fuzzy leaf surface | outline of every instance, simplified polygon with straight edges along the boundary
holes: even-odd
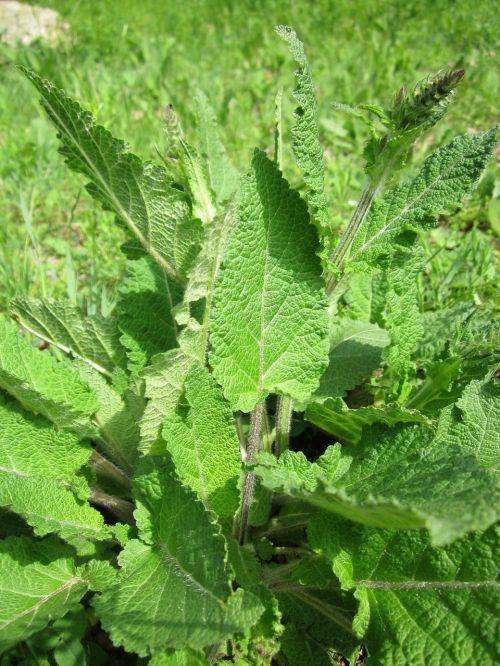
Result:
[[[0,542],[0,653],[19,642],[44,629],[50,621],[62,617],[70,610],[76,608],[80,599],[87,591],[88,585],[75,565],[70,551],[55,540],[34,541],[24,537],[10,537]]]
[[[145,381],[145,395],[149,400],[146,406],[140,423],[141,439],[140,448],[142,452],[153,454],[164,451],[164,445],[158,440],[164,419],[175,412],[183,392],[185,379],[191,368],[195,367],[196,363],[194,359],[188,356],[179,349],[173,349],[165,353],[156,355],[152,360],[151,364],[142,370],[140,375]]]
[[[141,410],[142,401],[127,390],[124,396],[120,396],[106,380],[91,367],[80,362],[75,362],[74,366],[84,381],[92,388],[99,402],[99,408],[93,418],[99,430],[102,449],[116,464],[128,473],[132,471],[138,456],[140,436],[140,432],[137,417]],[[140,402],[139,406],[133,403]]]
[[[81,379],[74,369],[67,364],[59,362],[49,353],[37,350],[18,334],[15,325],[9,322],[1,321],[0,326],[0,387],[12,395],[26,408],[36,413],[41,413],[60,427],[71,429],[80,426],[84,427],[90,416],[97,410],[98,406],[95,394]]]
[[[448,543],[469,531],[488,528],[497,518],[498,512],[495,503],[498,493],[494,480],[472,457],[458,447],[446,446],[434,438],[433,430],[420,425],[399,425],[392,428],[373,426],[365,432],[360,445],[344,453],[338,445],[329,447],[316,463],[309,463],[302,453],[288,451],[277,460],[269,454],[260,454],[255,472],[269,489],[303,499],[326,510],[367,525],[387,528],[410,529],[425,528],[429,530],[433,543],[437,545]]]
[[[282,393],[298,400],[306,400],[318,384],[319,378],[327,363],[328,345],[328,323],[320,264],[315,255],[317,244],[316,232],[310,224],[305,204],[289,186],[275,165],[261,152],[255,151],[249,174],[242,181],[237,226],[231,237],[219,275],[212,321],[210,361],[216,378],[221,385],[234,410],[250,411],[270,392]]]
[[[416,666],[464,666],[472,662],[492,666],[498,662],[498,633],[500,629],[499,538],[498,528],[493,527],[484,532],[475,533],[443,548],[433,548],[424,532],[399,532],[350,525],[322,512],[314,517],[309,529],[309,536],[312,546],[331,559],[334,571],[345,589],[353,589],[360,604],[355,625],[368,651],[367,666],[397,666],[410,663]]]
[[[215,512],[219,517],[232,517],[238,509],[240,494],[237,483],[241,469],[241,460],[238,435],[235,428],[233,414],[207,368],[197,367],[191,370],[186,379],[185,392],[189,409],[187,413],[180,411],[166,418],[162,432],[166,447],[173,459],[177,473],[182,481],[196,492],[206,508]]]
[[[355,444],[361,440],[363,427],[377,423],[382,423],[389,426],[393,426],[399,423],[419,423],[430,426],[430,420],[418,411],[407,409],[396,403],[392,403],[380,406],[371,405],[350,410],[341,398],[327,399],[323,404],[312,402],[308,405],[305,414],[305,419],[330,434],[346,443]]]
[[[191,219],[190,203],[184,193],[173,186],[165,169],[142,161],[130,151],[122,140],[115,139],[108,130],[97,124],[91,114],[60,90],[28,69],[21,67],[22,71],[40,93],[42,105],[58,131],[61,142],[60,151],[70,168],[84,175],[91,182],[86,186],[89,193],[107,209],[113,211],[136,237],[146,252],[176,281],[182,281],[198,247],[200,224]]]
[[[142,656],[167,649],[200,648],[240,633],[256,623],[263,610],[258,600],[252,595],[242,590],[232,593],[230,583],[230,573],[226,563],[225,543],[218,527],[192,492],[183,486],[174,473],[172,463],[164,458],[145,458],[134,483],[138,507],[136,515],[140,535],[145,542],[130,540],[119,557],[120,571],[116,584],[107,589],[95,603],[96,610],[114,643]]]
[[[76,475],[88,460],[91,453],[90,445],[82,443],[73,433],[58,430],[44,418],[27,413],[17,405],[0,399],[0,505],[20,515],[33,527],[36,534],[41,535],[56,532],[63,538],[79,536],[95,539],[106,538],[107,534],[101,514],[88,505],[86,500],[90,492],[84,478]]]
[[[377,325],[359,321],[347,320],[340,322],[332,328],[330,342],[329,365],[321,378],[320,385],[313,397],[314,402],[320,402],[329,398],[343,397],[347,391],[356,387],[376,369],[381,364],[382,350],[391,343],[388,333]]]
[[[460,204],[461,200],[471,192],[490,158],[497,136],[497,129],[473,135],[459,136],[444,147],[439,148],[426,159],[420,172],[413,181],[397,186],[390,190],[379,200],[375,202],[364,225],[357,235],[351,247],[349,260],[352,264],[362,262],[372,263],[381,255],[390,251],[392,242],[404,231],[408,229],[417,230],[428,227],[436,215]]]
[[[110,376],[115,367],[126,368],[125,351],[119,340],[120,334],[115,319],[98,316],[84,317],[78,308],[65,301],[45,300],[23,297],[17,297],[11,301],[11,312],[23,328],[67,353],[86,362],[100,372]]]
[[[205,94],[199,91],[196,96],[197,106],[197,144],[200,155],[204,163],[208,183],[218,203],[222,203],[228,200],[234,193],[238,187],[239,174],[230,162],[224,147],[219,137],[217,119],[214,111],[211,107]]]
[[[483,382],[475,380],[466,387],[456,406],[442,412],[438,428],[438,437],[445,443],[458,443],[472,453],[483,466],[496,471],[500,464],[500,386],[494,382]]]
[[[121,341],[127,350],[128,365],[130,372],[137,372],[147,365],[152,356],[177,346],[176,337],[179,331],[172,311],[182,298],[182,289],[164,270],[147,257],[128,262],[126,275],[121,285],[117,308],[119,328],[122,334]]]

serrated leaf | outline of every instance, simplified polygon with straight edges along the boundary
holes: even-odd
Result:
[[[230,637],[236,633],[243,633],[255,623],[263,612],[263,608],[254,596],[240,589],[235,593],[231,593],[229,569],[226,564],[225,544],[219,528],[194,495],[179,482],[174,473],[172,463],[164,458],[144,458],[135,483],[135,489],[138,506],[136,517],[140,534],[149,545],[132,539],[118,558],[121,568],[116,584],[107,589],[94,603],[103,625],[116,645],[123,645],[126,650],[136,652],[141,656],[167,649],[200,648]]]
[[[164,446],[158,439],[163,421],[169,415],[175,412],[183,391],[185,379],[188,373],[196,364],[194,360],[179,349],[174,349],[163,354],[159,354],[154,357],[151,364],[142,370],[141,375],[145,382],[145,397],[149,399],[144,411],[140,424],[141,438],[141,452],[153,454],[162,452]]]
[[[126,368],[125,351],[119,340],[120,335],[115,319],[96,316],[84,317],[80,311],[69,302],[45,299],[43,300],[24,297],[17,297],[10,302],[11,312],[23,328],[67,353],[84,361],[103,374],[111,376],[115,367]]]
[[[87,584],[75,565],[69,548],[52,539],[37,542],[23,537],[10,537],[0,542],[0,652],[44,629],[51,620],[63,616],[71,609],[76,607],[80,598],[87,592]]]
[[[178,327],[173,314],[174,307],[182,300],[182,289],[167,274],[164,270],[147,257],[127,262],[127,272],[121,285],[117,309],[118,325],[122,334],[121,341],[127,350],[128,364],[130,372],[137,372],[147,365],[153,355],[166,351],[177,346]]]
[[[239,447],[239,441],[232,412],[212,377],[206,368],[196,367],[188,373],[185,383],[185,394],[189,409],[187,413],[180,411],[167,417],[164,422],[162,433],[167,449],[175,463],[176,471],[182,481],[196,492],[206,508],[213,511],[220,517],[232,518],[239,506],[240,496],[237,484],[241,469],[241,457]]]
[[[219,275],[212,320],[210,361],[216,378],[221,385],[234,410],[250,411],[270,392],[282,393],[299,400],[305,400],[316,387],[327,361],[328,345],[328,322],[319,260],[315,256],[317,241],[315,230],[309,223],[306,207],[296,192],[290,189],[277,168],[262,152],[255,151],[250,171],[242,181],[237,226],[231,237]]]
[[[365,262],[374,263],[381,254],[386,254],[390,251],[392,242],[404,231],[408,229],[417,230],[428,227],[430,223],[434,223],[434,216],[460,204],[461,200],[471,192],[490,157],[497,135],[497,129],[473,135],[459,136],[445,146],[438,149],[426,159],[420,172],[413,181],[397,186],[390,190],[379,200],[374,203],[365,223],[358,233],[351,247],[349,261],[352,268],[356,262],[362,266]]]
[[[238,184],[239,174],[230,162],[224,147],[219,138],[216,117],[214,111],[211,107],[206,96],[203,92],[199,91],[196,96],[197,108],[197,143],[200,155],[203,159],[208,182],[217,202],[222,203],[228,200],[235,192]]]
[[[458,447],[444,445],[435,438],[432,430],[420,425],[399,425],[391,429],[381,426],[373,426],[364,433],[361,444],[343,453],[338,445],[329,447],[316,463],[309,463],[302,453],[286,452],[277,460],[268,454],[260,454],[255,471],[269,489],[303,499],[315,505],[354,521],[376,527],[406,529],[427,528],[435,545],[448,543],[475,529],[485,529],[497,519],[498,513],[495,501],[498,495],[494,479],[478,465],[474,458]]]
[[[394,379],[393,393],[397,394],[401,402],[407,398],[411,387],[406,385],[409,370],[412,364],[412,355],[423,334],[423,328],[419,313],[417,301],[417,278],[424,265],[424,254],[421,246],[416,246],[411,251],[398,253],[392,260],[390,268],[386,271],[386,276],[388,287],[386,294],[386,303],[384,315],[385,327],[391,336],[391,345],[384,350],[383,357]]]
[[[278,26],[275,31],[288,45],[290,52],[298,64],[298,69],[295,74],[297,85],[293,93],[298,105],[295,114],[296,123],[292,130],[294,156],[302,172],[307,188],[307,198],[311,208],[313,216],[321,229],[326,230],[330,227],[327,202],[324,189],[324,164],[323,151],[319,138],[319,128],[317,103],[311,71],[305,54],[303,45],[292,28],[285,26]]]
[[[74,429],[86,429],[89,417],[98,409],[96,397],[90,388],[83,382],[75,371],[67,364],[59,362],[47,352],[40,352],[17,334],[16,325],[3,321],[0,324],[0,387],[12,395],[26,408],[36,413],[41,413],[61,428]]]
[[[135,465],[139,451],[140,431],[136,413],[141,412],[142,400],[136,397],[135,400],[140,402],[139,409],[133,409],[138,405],[131,405],[135,397],[127,391],[123,398],[93,368],[80,362],[75,362],[74,366],[81,377],[94,391],[100,406],[93,418],[99,430],[102,449],[117,465],[128,473],[132,471]]]
[[[364,662],[368,665],[397,666],[410,663],[416,666],[464,666],[473,662],[487,666],[496,664],[500,609],[499,560],[499,530],[493,527],[483,533],[475,533],[444,548],[432,548],[426,533],[400,532],[349,525],[327,514],[316,514],[309,529],[309,535],[313,546],[331,559],[334,570],[345,588],[355,589],[360,606],[355,624],[369,654]]]
[[[466,387],[461,397],[457,402],[455,407],[442,412],[438,426],[437,436],[440,441],[447,444],[452,443],[458,444],[471,452],[483,466],[492,470],[498,470],[500,463],[500,385],[494,382],[483,382],[475,380]]]
[[[359,385],[363,379],[368,378],[375,369],[380,366],[383,348],[390,344],[390,338],[387,332],[375,324],[350,320],[342,320],[337,324],[333,326],[330,336],[330,343],[329,364],[321,378],[320,385],[313,397],[314,402],[321,402],[329,398],[343,397],[347,391],[352,389]]]
[[[341,398],[326,400],[323,404],[313,402],[309,404],[304,415],[305,419],[343,442],[355,444],[360,441],[363,427],[377,423],[382,423],[392,427],[398,423],[419,423],[430,426],[430,419],[416,410],[409,410],[396,403],[377,406],[371,405],[350,410]]]
[[[20,515],[33,527],[36,534],[41,535],[56,531],[63,539],[75,536],[94,539],[105,539],[107,534],[101,514],[89,506],[86,500],[89,490],[84,478],[77,476],[78,471],[87,462],[91,452],[90,446],[81,442],[74,434],[57,430],[42,417],[28,414],[14,404],[0,400],[0,505]]]
[[[22,71],[40,93],[42,105],[57,129],[62,143],[60,150],[70,168],[81,173],[90,180],[86,190],[108,210],[112,210],[136,237],[146,252],[176,281],[182,281],[198,249],[198,240],[201,229],[199,223],[191,219],[189,202],[184,193],[172,184],[165,169],[142,161],[128,149],[124,142],[114,138],[108,130],[96,124],[94,118],[77,103],[60,90],[28,69],[21,67]]]

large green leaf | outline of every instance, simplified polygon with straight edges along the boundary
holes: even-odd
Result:
[[[219,275],[212,321],[210,362],[226,396],[235,410],[250,411],[270,392],[286,394],[297,400],[305,400],[317,386],[327,362],[328,346],[328,322],[319,261],[315,256],[317,240],[304,203],[283,178],[275,165],[261,151],[255,151],[250,171],[242,181],[238,214],[239,222],[231,237]]]
[[[446,544],[474,529],[485,529],[498,518],[498,509],[495,503],[498,493],[493,477],[479,466],[473,457],[458,447],[444,445],[434,437],[433,431],[421,425],[400,425],[393,428],[373,426],[365,432],[358,446],[343,452],[338,445],[329,447],[316,463],[309,463],[302,453],[286,452],[278,460],[269,454],[260,454],[255,472],[269,489],[303,499],[326,510],[370,526],[405,529],[428,528],[434,544]]]
[[[125,351],[119,340],[120,333],[115,319],[96,316],[84,317],[78,308],[66,301],[42,300],[23,297],[17,297],[11,301],[11,311],[22,327],[65,352],[86,362],[100,372],[110,376],[115,367],[126,367]]]
[[[207,509],[213,510],[219,516],[232,517],[238,509],[240,494],[237,484],[241,469],[241,460],[238,435],[235,428],[233,415],[230,408],[209,372],[204,367],[192,368],[186,379],[185,390],[189,411],[181,410],[165,419],[162,432],[168,450],[174,461],[177,472],[182,481],[196,492]]]
[[[445,146],[438,149],[426,159],[420,172],[412,181],[395,187],[387,192],[380,200],[375,202],[364,225],[358,233],[351,247],[349,260],[352,267],[355,264],[374,263],[380,255],[390,253],[392,244],[402,232],[408,229],[421,229],[434,222],[434,216],[460,204],[461,200],[471,192],[489,159],[497,136],[497,129],[473,135],[459,136]]]
[[[313,546],[331,559],[334,571],[345,589],[354,589],[360,604],[355,626],[368,651],[367,666],[399,666],[406,663],[415,666],[465,666],[472,663],[493,666],[498,663],[498,633],[500,629],[500,586],[498,579],[500,546],[498,529],[493,527],[482,533],[475,533],[444,548],[432,547],[426,534],[421,532],[399,532],[350,525],[330,515],[322,513],[314,517],[309,528],[309,537]]]
[[[97,410],[98,406],[95,394],[81,379],[77,373],[69,364],[58,362],[50,353],[37,350],[18,334],[14,324],[2,320],[0,324],[0,387],[12,395],[26,408],[36,413],[41,413],[61,428],[76,429],[86,428],[90,416]]]
[[[57,129],[62,143],[60,150],[70,168],[81,173],[91,181],[87,187],[90,194],[102,204],[105,209],[113,211],[122,222],[131,230],[147,253],[172,277],[178,281],[182,281],[197,250],[201,224],[191,219],[189,201],[183,192],[172,184],[165,169],[142,161],[128,149],[124,142],[114,138],[108,130],[96,124],[94,118],[77,103],[60,90],[28,69],[21,67],[22,71],[40,93],[42,105]]]
[[[10,537],[0,542],[0,653],[37,632],[44,630],[50,621],[62,617],[70,610],[76,608],[79,601],[88,590],[88,583],[77,568],[71,556],[71,549],[52,539],[48,539],[36,542],[24,537]]]
[[[243,633],[256,623],[263,610],[257,598],[241,589],[232,594],[230,582],[230,572],[226,562],[226,547],[219,528],[195,496],[179,482],[173,470],[173,466],[166,458],[144,458],[135,485],[138,506],[136,517],[140,534],[146,543],[132,539],[119,557],[120,571],[116,584],[109,587],[94,604],[104,627],[109,633],[114,643],[142,656],[170,648],[200,648],[231,637],[236,633]]]
[[[310,67],[306,57],[303,45],[292,28],[285,26],[277,26],[276,31],[287,43],[291,54],[298,64],[298,69],[295,74],[297,83],[294,93],[294,97],[298,104],[295,114],[296,122],[292,130],[294,156],[302,172],[307,188],[307,196],[314,218],[322,230],[326,230],[330,227],[328,207],[324,189],[324,165],[323,150],[319,138],[319,131],[317,101]]]
[[[63,538],[80,537],[103,539],[108,536],[101,514],[89,506],[86,500],[89,490],[84,478],[76,475],[88,460],[91,453],[90,446],[81,442],[74,434],[55,429],[45,418],[26,413],[17,405],[0,399],[0,504],[19,514],[33,527],[36,534],[43,535],[55,531]]]
[[[314,402],[320,402],[328,398],[343,397],[348,390],[353,389],[372,373],[381,364],[382,350],[391,342],[388,333],[377,325],[360,321],[342,320],[332,328],[330,340],[330,350],[328,367],[321,378],[320,385],[313,397]]]
[[[147,365],[152,356],[177,346],[178,327],[172,311],[182,298],[182,290],[163,269],[146,257],[137,260],[129,261],[127,265],[127,272],[121,285],[117,307],[118,325],[122,333],[121,341],[127,350],[129,370],[137,372]]]

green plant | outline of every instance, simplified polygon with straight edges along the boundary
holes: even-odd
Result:
[[[29,70],[23,70],[42,96],[42,104],[57,129],[66,163],[88,179],[87,191],[133,233],[123,249],[129,259],[114,316],[85,317],[69,302],[17,298],[12,301],[12,316],[47,349],[40,351],[9,322],[0,325],[1,434],[0,439],[0,503],[5,508],[0,549],[0,647],[9,658],[61,663],[142,663],[147,656],[153,666],[231,661],[240,664],[333,664],[342,657],[374,664],[494,664],[495,643],[497,483],[493,475],[499,456],[495,425],[500,410],[497,385],[490,380],[495,366],[494,333],[488,313],[464,301],[461,310],[444,309],[431,319],[418,309],[425,255],[419,238],[446,212],[471,192],[491,155],[497,131],[461,136],[429,156],[414,179],[389,187],[390,181],[407,160],[412,143],[444,114],[463,72],[439,73],[409,93],[402,89],[388,110],[370,104],[349,110],[368,124],[367,183],[343,237],[333,241],[312,79],[302,45],[291,28],[279,28],[298,64],[293,151],[305,183],[303,199],[282,176],[280,98],[277,102],[274,160],[256,150],[247,175],[239,177],[219,141],[214,117],[203,95],[198,95],[198,143],[193,148],[171,108],[166,113],[167,146],[160,166],[142,162],[67,95]]]

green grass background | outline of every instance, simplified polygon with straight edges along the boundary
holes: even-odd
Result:
[[[431,144],[441,143],[457,133],[490,127],[495,121],[500,76],[498,66],[499,29],[497,9],[491,0],[391,0],[386,2],[363,0],[326,0],[286,2],[282,0],[182,0],[45,0],[43,5],[56,9],[70,25],[70,41],[53,49],[39,43],[24,47],[0,47],[1,76],[0,81],[0,310],[6,310],[9,298],[17,293],[70,298],[90,312],[111,310],[124,266],[119,251],[123,231],[86,196],[81,178],[69,172],[57,152],[57,138],[38,104],[36,94],[13,65],[24,63],[53,81],[92,110],[102,124],[127,142],[144,158],[153,158],[163,143],[162,114],[165,105],[172,102],[188,134],[192,131],[194,112],[193,92],[199,87],[206,92],[219,117],[222,137],[235,164],[244,170],[253,147],[271,148],[275,92],[282,86],[285,94],[285,130],[290,129],[294,64],[272,27],[281,22],[294,26],[304,42],[312,66],[319,97],[321,126],[328,171],[328,193],[336,226],[345,222],[359,191],[363,165],[360,151],[367,132],[358,122],[332,109],[332,102],[387,104],[401,85],[409,85],[443,67],[465,67],[467,74],[455,104],[437,130],[415,148],[414,160],[418,164]],[[475,197],[461,213],[436,231],[429,245],[429,270],[432,298],[442,299],[446,283],[448,301],[474,296],[479,302],[494,296],[493,231],[499,224],[498,180],[493,164]],[[289,151],[285,153],[285,173],[298,183]]]

